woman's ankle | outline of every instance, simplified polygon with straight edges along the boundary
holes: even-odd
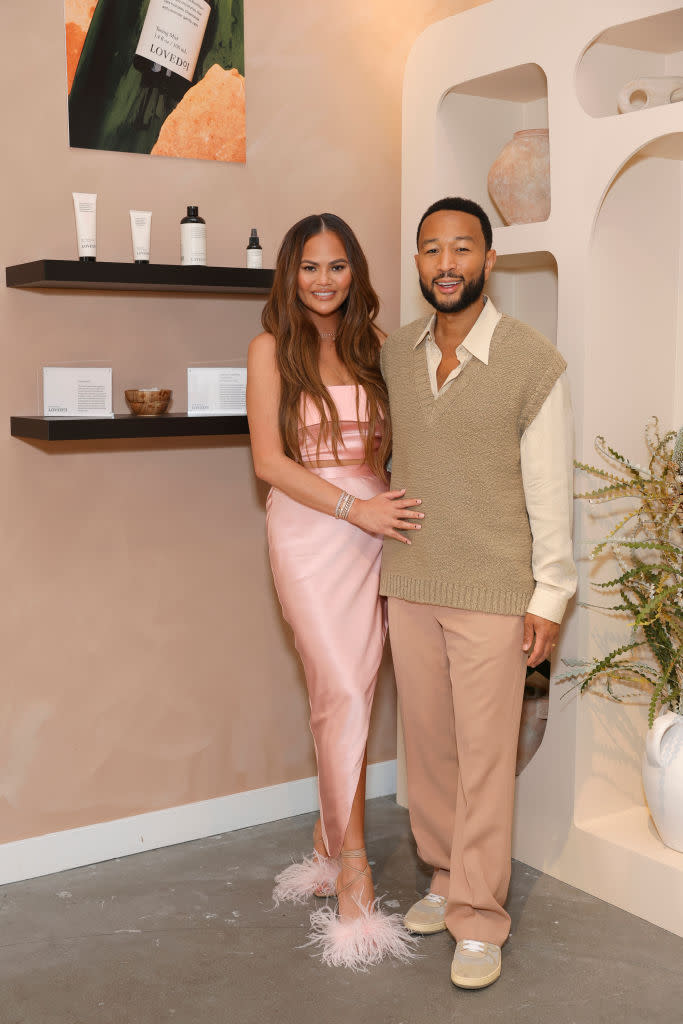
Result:
[[[369,910],[374,900],[374,886],[370,866],[365,857],[359,858],[345,858],[342,850],[341,869],[336,882],[336,886],[340,918],[355,918],[361,915],[364,910]]]
[[[325,858],[329,857],[322,834],[322,825],[321,818],[318,818],[314,826],[313,833],[313,843],[314,851],[320,856]]]
[[[345,838],[345,841],[340,852],[341,858],[356,859],[367,858],[366,849],[363,841],[359,839],[356,843]]]

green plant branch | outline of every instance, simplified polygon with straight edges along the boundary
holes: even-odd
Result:
[[[593,584],[597,589],[618,591],[617,603],[604,607],[583,603],[585,607],[624,614],[630,619],[632,640],[591,661],[571,664],[572,670],[558,678],[557,682],[568,682],[583,692],[600,681],[614,700],[622,700],[612,689],[616,681],[637,681],[651,688],[649,711],[650,725],[660,706],[680,709],[683,671],[683,492],[680,479],[682,468],[674,458],[675,432],[660,433],[658,418],[653,417],[644,430],[649,460],[647,470],[633,462],[598,436],[595,441],[595,449],[610,465],[619,467],[623,475],[578,461],[574,463],[578,470],[605,482],[602,486],[575,496],[592,502],[602,503],[619,499],[632,499],[638,503],[592,548],[591,559],[609,550],[621,572],[611,579]],[[636,649],[647,647],[653,659],[652,665],[632,658]],[[675,451],[683,450],[683,440]],[[660,557],[649,561],[655,552]]]

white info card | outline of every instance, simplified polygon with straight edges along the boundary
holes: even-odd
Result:
[[[188,415],[246,415],[246,382],[247,372],[245,367],[190,367],[187,372],[188,388]]]
[[[65,367],[43,367],[43,415],[50,417],[113,417],[112,404],[112,367]]]

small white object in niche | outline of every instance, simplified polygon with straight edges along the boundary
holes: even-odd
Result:
[[[189,367],[187,372],[188,388],[188,415],[246,415],[246,367]]]
[[[618,95],[617,103],[619,113],[630,113],[636,110],[683,101],[683,77],[677,76],[650,76],[632,80],[624,85]]]
[[[51,417],[79,417],[92,418],[113,417],[112,402],[112,367],[78,367],[52,366],[43,368],[43,415]]]

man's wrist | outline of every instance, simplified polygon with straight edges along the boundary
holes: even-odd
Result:
[[[527,614],[532,614],[556,623],[560,624],[564,615],[569,598],[569,596],[556,588],[541,583],[537,583],[527,609]]]

